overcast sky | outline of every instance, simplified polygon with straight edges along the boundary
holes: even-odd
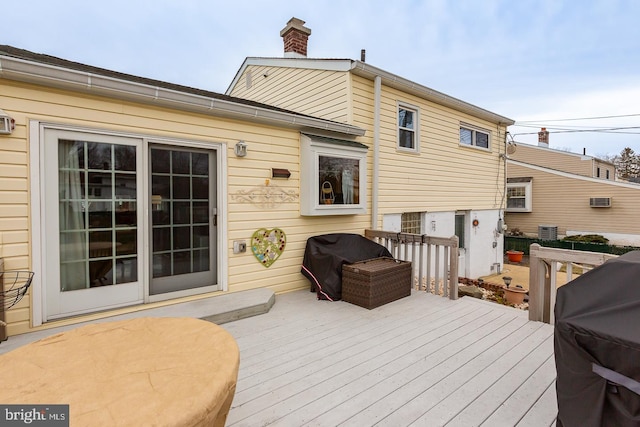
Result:
[[[542,125],[551,130],[550,147],[594,155],[617,154],[626,146],[640,153],[640,1],[634,0],[353,0],[273,0],[269,1],[163,0],[94,1],[86,0],[25,0],[2,8],[0,43],[108,69],[224,93],[246,56],[283,57],[283,43],[279,33],[292,16],[302,19],[311,30],[308,57],[360,59],[360,49],[366,49],[367,63],[512,119],[525,126],[511,126],[510,132],[516,142],[537,143],[537,132]],[[569,130],[590,130],[607,128],[629,128],[615,131],[565,132]],[[628,116],[587,120],[565,119]]]

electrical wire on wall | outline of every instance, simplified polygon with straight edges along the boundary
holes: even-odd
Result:
[[[496,192],[494,198],[494,207],[498,207],[501,212],[503,210],[505,195],[505,185],[503,180],[501,185],[500,174],[500,162],[504,159],[504,164],[505,168],[504,173],[504,178],[506,181],[506,152],[507,136],[508,132],[506,132],[504,136],[504,144],[501,144],[498,147],[498,165],[496,179]],[[498,138],[502,141],[501,131],[500,128],[500,122],[497,125],[497,132]],[[505,150],[503,154],[501,151],[503,145]],[[497,199],[500,195],[500,201],[498,205]]]

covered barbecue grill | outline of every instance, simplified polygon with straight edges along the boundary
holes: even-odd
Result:
[[[335,301],[341,299],[342,279],[342,265],[382,257],[392,257],[391,253],[383,246],[358,234],[340,233],[335,233],[311,237],[307,240],[301,272],[311,282],[311,291],[316,291],[318,299]]]
[[[558,426],[568,427],[611,426],[621,427],[640,426],[640,251],[634,251],[608,261],[558,289],[555,311],[555,355],[557,375]]]

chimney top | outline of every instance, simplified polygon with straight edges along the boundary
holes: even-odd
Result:
[[[549,146],[549,132],[545,129],[547,128],[541,128],[541,130],[538,134],[538,146],[548,148]]]
[[[305,22],[297,18],[293,17],[287,22],[287,25],[281,30],[280,35],[283,39],[284,43],[284,57],[294,57],[303,58],[307,57],[307,47],[308,37],[311,33],[311,29],[304,26]]]

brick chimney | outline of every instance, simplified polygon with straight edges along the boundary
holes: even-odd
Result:
[[[305,22],[293,16],[288,22],[284,29],[281,30],[280,35],[283,39],[284,43],[284,57],[289,58],[307,58],[307,47],[308,37],[311,33],[310,29],[304,26]]]
[[[538,146],[548,148],[549,146],[549,132],[545,129],[547,128],[541,128],[541,130],[538,134]]]

